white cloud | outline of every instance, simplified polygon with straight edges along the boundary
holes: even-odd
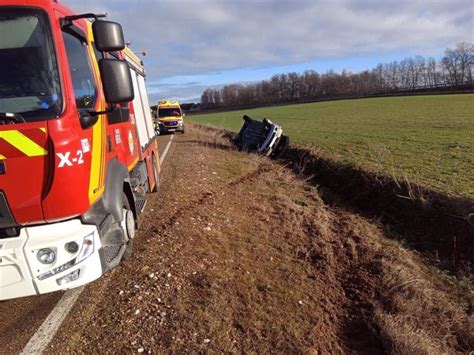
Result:
[[[115,0],[63,0],[66,4],[78,11],[108,12],[110,19],[119,21],[123,24],[127,40],[132,41],[132,47],[137,50],[145,49],[149,53],[145,60],[149,74],[154,81],[175,75],[192,75],[245,67],[258,67],[308,61],[317,59],[398,51],[408,51],[424,55],[439,53],[443,49],[460,41],[473,42],[474,1],[470,0],[439,1],[435,0],[405,0],[391,1],[369,0],[352,1],[340,0],[328,1],[240,0],[174,0],[137,0],[133,1]]]

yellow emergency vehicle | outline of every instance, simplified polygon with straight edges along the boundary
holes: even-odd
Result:
[[[184,133],[185,129],[184,124],[184,118],[185,114],[183,113],[178,101],[160,100],[157,106],[157,116],[160,132],[160,133],[170,133],[179,132]]]

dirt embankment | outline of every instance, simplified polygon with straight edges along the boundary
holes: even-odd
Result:
[[[472,279],[474,271],[474,202],[466,198],[445,195],[441,193],[396,177],[377,174],[327,158],[322,157],[315,152],[301,147],[291,147],[284,161],[299,175],[303,175],[317,185],[324,201],[331,205],[342,206],[374,219],[384,226],[386,233],[404,243],[409,247],[423,253],[440,268],[453,272],[458,276]]]
[[[51,345],[51,351],[102,352],[135,351],[146,352],[302,352],[306,353],[395,352],[414,353],[468,351],[474,349],[472,296],[465,291],[452,287],[433,273],[417,255],[386,236],[384,230],[357,214],[325,204],[313,184],[300,178],[288,168],[259,157],[236,152],[215,132],[189,126],[186,135],[177,136],[163,169],[161,189],[149,201],[135,245],[135,253],[132,259],[87,288]]]
[[[315,150],[302,146],[292,145],[285,156],[280,162],[290,168],[301,178],[309,181],[318,188],[319,194],[327,204],[348,209],[378,222],[384,229],[387,235],[424,254],[432,264],[474,284],[474,201],[467,198],[448,195],[400,178],[375,173],[321,155]],[[229,139],[233,137],[234,133],[216,128],[204,126],[201,128],[213,134],[217,134]]]

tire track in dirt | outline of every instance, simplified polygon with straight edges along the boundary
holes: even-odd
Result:
[[[203,192],[201,196],[194,200],[179,208],[170,218],[163,222],[158,226],[153,226],[145,231],[147,232],[156,233],[161,229],[164,229],[173,225],[174,221],[178,220],[186,214],[196,211],[199,208],[208,203],[215,198],[214,194],[211,192]],[[236,186],[240,184],[245,184],[252,180],[258,178],[262,174],[271,170],[271,165],[264,163],[258,166],[255,170],[250,172],[243,176],[239,177],[234,180],[229,182],[225,185],[223,189],[228,189]]]

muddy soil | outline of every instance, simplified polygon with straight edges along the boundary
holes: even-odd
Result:
[[[472,294],[444,280],[414,252],[385,236],[382,228],[354,212],[324,204],[316,187],[296,176],[290,169],[260,157],[237,152],[217,133],[189,125],[185,135],[176,136],[162,170],[160,191],[150,197],[135,244],[134,254],[131,259],[86,288],[49,347],[51,352],[105,353],[128,352],[161,353],[167,352],[338,353],[390,353],[467,352],[474,349],[474,323]]]

